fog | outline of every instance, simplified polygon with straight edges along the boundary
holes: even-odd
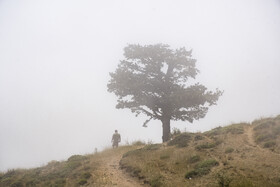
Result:
[[[216,0],[212,1],[182,0],[149,0],[133,1],[129,0],[77,1],[62,0],[58,1],[28,0],[0,0],[0,172],[11,168],[36,167],[43,165],[52,160],[63,160],[74,154],[85,154],[94,152],[95,147],[98,151],[111,146],[111,136],[116,128],[122,136],[122,145],[137,140],[161,142],[162,130],[161,121],[151,121],[146,129],[141,126],[147,118],[143,115],[137,118],[128,110],[117,110],[115,107],[117,99],[115,95],[107,92],[107,84],[110,78],[108,73],[114,71],[123,56],[123,48],[129,44],[139,44],[144,45],[161,43],[168,44],[174,49],[184,46],[188,49],[193,49],[193,58],[197,59],[197,68],[201,71],[196,80],[211,90],[218,88],[225,91],[216,106],[211,106],[205,118],[191,124],[187,122],[171,122],[171,128],[175,127],[184,131],[201,132],[236,122],[250,122],[257,118],[274,116],[280,114],[280,2],[276,0],[236,0],[228,1]]]

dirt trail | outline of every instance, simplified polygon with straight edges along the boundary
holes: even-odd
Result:
[[[128,187],[144,187],[140,183],[136,178],[133,178],[126,173],[124,173],[124,171],[120,169],[119,164],[120,160],[122,156],[123,155],[119,154],[113,156],[106,165],[106,167],[110,174],[110,177],[109,177],[111,181],[113,186]]]
[[[254,147],[258,147],[258,146],[255,142],[253,136],[253,127],[252,126],[248,126],[245,130],[245,134],[247,135],[248,139],[249,146],[250,145]]]
[[[99,177],[98,186],[107,187],[113,187],[111,186],[118,187],[144,187],[148,186],[136,178],[131,177],[130,175],[123,170],[120,169],[119,163],[122,157],[123,153],[123,151],[117,151],[112,154],[103,155],[105,156],[100,160],[100,163],[101,167],[99,167],[98,172]],[[96,182],[95,184],[90,184],[87,186],[97,186]]]

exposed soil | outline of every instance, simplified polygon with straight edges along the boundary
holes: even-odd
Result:
[[[124,187],[144,187],[149,185],[145,184],[135,177],[131,177],[130,175],[120,168],[119,163],[121,159],[123,154],[122,152],[118,152],[116,151],[115,153],[105,157],[102,159],[102,163],[99,164],[103,165],[100,167],[98,173],[99,171],[100,176],[103,176],[102,181],[99,182],[99,186],[109,187],[113,186]],[[89,186],[95,186],[94,184],[90,185],[89,183]]]

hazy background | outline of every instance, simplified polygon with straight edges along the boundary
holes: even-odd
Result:
[[[205,118],[190,124],[186,122],[171,122],[172,126],[187,131],[203,131],[241,121],[250,122],[257,118],[274,116],[280,113],[280,0],[215,0],[209,1],[165,0],[104,0],[100,1],[86,0],[73,1],[67,0],[0,0],[0,172],[12,168],[41,166],[49,161],[66,159],[73,154],[93,153],[95,146],[99,150],[109,147],[112,133],[117,128],[122,136],[122,144],[140,139],[146,141],[161,142],[162,130],[160,121],[151,121],[146,129],[142,127],[145,117],[136,117],[127,110],[115,110],[116,97],[106,91],[110,72],[114,71],[123,56],[123,48],[128,44],[149,44],[164,43],[176,48],[184,46],[188,49],[193,49],[193,57],[197,59],[197,67],[201,72],[196,79],[211,90],[218,88],[225,91],[217,105],[211,108]]]

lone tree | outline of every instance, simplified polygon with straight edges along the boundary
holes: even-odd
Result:
[[[124,52],[125,60],[120,61],[116,71],[110,74],[111,78],[107,86],[109,92],[113,92],[118,97],[118,101],[116,108],[121,109],[128,108],[138,116],[141,112],[150,118],[144,122],[144,127],[152,119],[157,119],[162,122],[163,132],[162,139],[164,143],[170,139],[170,120],[177,120],[188,121],[191,123],[195,120],[205,117],[209,106],[215,105],[218,99],[222,94],[222,91],[216,89],[216,91],[207,91],[207,88],[199,83],[191,84],[187,84],[190,78],[194,79],[199,72],[196,66],[196,60],[192,58],[192,51],[187,51],[184,47],[174,50],[170,49],[169,45],[161,44],[154,45],[129,45],[124,48]]]

